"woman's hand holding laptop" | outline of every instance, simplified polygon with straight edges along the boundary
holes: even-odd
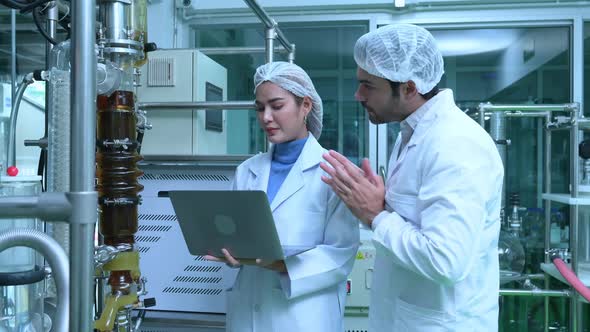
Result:
[[[235,258],[231,255],[227,249],[223,248],[221,251],[224,255],[224,257],[217,257],[212,255],[208,255],[202,256],[206,259],[211,261],[222,262],[229,266],[229,267],[236,268],[240,267],[243,264],[250,265],[254,265],[265,268],[275,271],[283,273],[287,272],[286,266],[284,260],[270,261],[259,259],[243,259],[239,260]]]

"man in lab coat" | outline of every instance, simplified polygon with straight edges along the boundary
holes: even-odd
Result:
[[[456,107],[452,90],[436,88],[443,74],[443,59],[432,35],[424,29],[413,25],[399,24],[383,27],[362,36],[356,43],[354,53],[359,84],[355,96],[365,108],[372,123],[400,122],[401,131],[391,155],[386,183],[374,173],[365,158],[360,169],[334,150],[323,156],[326,162],[320,166],[330,175],[323,178],[362,222],[372,229],[377,252],[374,269],[370,309],[370,330],[376,332],[498,331],[499,266],[497,248],[500,224],[501,193],[504,173],[502,163],[494,143],[486,131]]]

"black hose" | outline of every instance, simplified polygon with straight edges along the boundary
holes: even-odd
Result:
[[[34,269],[29,271],[9,273],[0,273],[0,286],[15,286],[26,285],[36,283],[45,279],[45,271],[36,265]]]
[[[25,6],[29,4],[29,2],[28,1],[14,0],[0,0],[0,4],[2,4],[10,8],[15,9],[21,9]]]
[[[49,36],[45,30],[42,26],[40,22],[40,16],[39,18],[40,13],[40,9],[39,8],[35,8],[32,13],[33,15],[33,20],[36,26],[39,31],[47,41],[48,41],[52,44],[57,46],[58,42],[50,36]]]
[[[47,151],[45,148],[41,148],[40,156],[38,164],[38,175],[42,177],[43,181],[42,182],[42,191],[46,193],[47,187],[46,177],[45,175],[46,171],[47,159]]]
[[[21,8],[20,12],[21,14],[25,14],[42,5],[52,0],[37,0]]]

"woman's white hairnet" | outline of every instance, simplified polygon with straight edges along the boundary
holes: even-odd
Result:
[[[361,36],[356,42],[354,50],[354,57],[358,66],[370,74],[396,82],[406,82],[410,80],[414,81],[419,93],[425,94],[437,85],[444,72],[444,65],[442,55],[437,46],[433,36],[426,29],[410,24],[395,24],[385,26]]]
[[[286,62],[272,62],[258,67],[254,76],[255,92],[257,87],[261,84],[268,81],[273,83],[301,98],[308,96],[312,102],[312,109],[307,116],[307,128],[318,140],[322,131],[322,126],[323,110],[322,101],[307,73],[300,66]]]

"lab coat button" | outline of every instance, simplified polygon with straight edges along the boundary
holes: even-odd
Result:
[[[254,309],[256,312],[260,311],[260,305],[258,304],[257,303],[254,307]]]

